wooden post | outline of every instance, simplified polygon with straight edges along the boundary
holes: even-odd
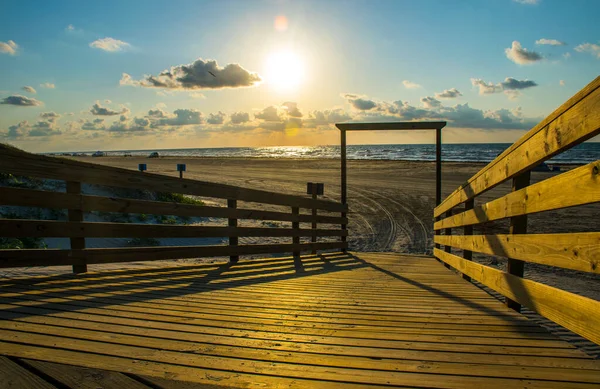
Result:
[[[71,222],[83,222],[83,212],[81,208],[79,209],[68,209],[68,220]],[[70,237],[70,244],[71,250],[81,250],[85,249],[85,237]],[[66,193],[72,194],[81,195],[81,182],[66,181]],[[80,264],[74,264],[72,267],[73,273],[83,273],[87,272],[87,264],[82,263]],[[79,260],[86,260],[81,254],[75,254],[73,257]]]
[[[295,230],[299,230],[300,224],[298,220],[299,219],[295,219],[297,220],[292,222],[292,229]],[[297,216],[295,217],[299,216],[299,207],[292,207],[292,215]],[[295,245],[299,245],[300,243],[300,237],[296,235],[294,236],[293,237],[293,244]],[[296,258],[300,257],[300,251],[295,249],[294,248],[293,255]]]
[[[341,143],[340,141],[341,149],[341,203],[347,206],[347,166],[346,143],[346,130],[340,130],[341,138]],[[341,242],[346,243],[347,239],[346,235],[341,237]],[[343,230],[347,230],[347,225],[342,223],[341,228]],[[344,218],[347,216],[346,212],[342,212],[340,217]],[[347,249],[343,247],[342,252],[346,253]]]
[[[229,244],[230,248],[234,248],[234,247],[238,246],[238,235],[234,236],[229,236]],[[233,210],[237,209],[237,200],[228,199],[227,204],[228,208]],[[238,226],[238,218],[228,218],[228,226],[234,228]],[[230,255],[230,263],[237,263],[239,259],[239,255]]]
[[[510,225],[509,234],[527,234],[527,215],[522,215],[520,216],[515,216],[510,218]],[[530,183],[531,172],[527,171],[513,178],[512,185],[512,192],[528,187]],[[507,273],[520,277],[523,277],[524,273],[524,262],[519,260],[512,259],[508,259],[507,266]],[[521,308],[520,304],[506,297],[505,302],[508,307],[520,313]]]
[[[467,225],[469,226],[464,226],[463,231],[464,236],[468,235],[473,235],[473,225]],[[465,211],[472,210],[474,207],[474,199],[471,199],[465,202]],[[463,258],[470,261],[472,260],[472,251],[468,250],[463,250]],[[471,281],[471,277],[464,274],[462,274],[462,278],[468,281]]]
[[[452,234],[452,229],[450,228],[446,228],[444,231],[444,235],[446,235],[448,236]],[[452,252],[452,250],[451,246],[447,245],[445,245],[444,250],[445,252],[450,253]],[[452,208],[445,213],[445,217],[451,217],[453,214]],[[445,267],[450,268],[451,266],[445,263],[444,262]]]
[[[437,128],[436,131],[436,202],[436,206],[441,203],[441,140],[441,128]]]
[[[317,237],[316,233],[317,225],[316,219],[317,215],[317,210],[316,206],[313,206],[312,211],[312,216],[313,220],[311,225],[312,231],[311,243],[316,243],[317,241]],[[315,200],[317,199],[317,185],[313,183],[312,188],[312,199]],[[313,249],[311,252],[313,255],[317,253],[317,249]]]

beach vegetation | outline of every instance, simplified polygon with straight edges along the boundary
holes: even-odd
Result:
[[[47,248],[43,238],[30,238],[0,238],[0,249],[43,249]]]
[[[156,201],[171,202],[184,204],[197,205],[204,205],[203,201],[177,193],[158,192],[156,196]]]

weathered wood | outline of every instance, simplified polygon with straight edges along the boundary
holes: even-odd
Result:
[[[297,231],[300,231],[300,226],[299,222],[292,222],[292,231],[296,232],[296,233],[293,237],[293,245],[295,246],[299,246],[300,242],[300,235],[298,235]],[[298,215],[299,213],[299,208],[295,207],[292,207],[292,215]],[[299,257],[300,256],[300,252],[301,251],[297,250],[293,252],[293,256],[295,257]],[[311,230],[311,232],[310,236],[316,236],[317,233],[316,230]]]
[[[68,388],[81,388],[126,389],[149,389],[151,388],[121,373],[112,371],[93,369],[69,365],[25,359],[23,363],[32,367]]]
[[[436,129],[436,204],[436,208],[440,204],[442,199],[441,190],[441,177],[442,173],[441,158],[441,150],[442,140],[441,129]]]
[[[340,142],[341,164],[341,204],[345,206],[346,209],[342,211],[340,216],[344,219],[346,218],[347,214],[345,211],[347,210],[347,174],[347,147],[346,130],[340,129]],[[347,229],[347,223],[342,222],[341,227],[342,231]],[[343,234],[340,240],[344,245],[347,239]]]
[[[451,228],[481,223],[511,217],[592,203],[600,202],[600,161],[596,161],[531,185],[479,206],[435,223],[433,229]]]
[[[509,233],[514,235],[517,234],[527,234],[527,215],[518,215],[510,218],[510,222]],[[519,277],[523,277],[524,273],[524,262],[513,258],[508,258],[506,273]],[[514,177],[512,183],[512,192],[515,192],[530,185],[531,171],[527,171]],[[505,302],[508,307],[518,312],[521,310],[521,305],[507,297]]]
[[[191,226],[187,225],[160,225],[125,223],[83,222],[44,221],[34,220],[9,219],[0,219],[0,236],[9,237],[66,237],[73,238],[96,237],[188,237],[227,237],[231,236],[246,237],[288,237],[311,236],[315,234],[319,236],[340,236],[347,235],[347,231],[336,229],[318,229],[314,231],[310,229],[288,228],[224,227]]]
[[[313,208],[311,213],[313,220],[311,226],[312,229],[315,230],[317,229],[317,221],[316,223],[318,209],[314,208]],[[316,183],[311,187],[312,191],[311,196],[313,200],[316,200],[317,198],[318,187]],[[317,240],[317,236],[318,235],[314,234],[311,237],[311,242],[316,244]],[[318,252],[314,250],[310,253],[315,254]]]
[[[600,232],[585,233],[536,234],[516,235],[492,235],[450,236],[436,235],[433,240],[438,244],[449,245],[456,248],[487,254],[502,256],[522,261],[593,273],[600,274]]]
[[[309,243],[297,245],[291,244],[242,245],[234,247],[226,246],[178,246],[162,247],[126,248],[85,249],[81,250],[88,264],[113,263],[136,261],[149,261],[173,259],[212,257],[222,256],[283,253],[291,253],[295,251],[320,250],[330,250],[347,248],[347,243],[339,242],[320,242],[315,244]],[[60,250],[51,249],[47,250],[3,250],[0,259],[0,268],[46,266],[71,265],[75,263],[79,263],[80,259],[73,256],[72,250]]]
[[[12,388],[17,389],[22,388],[51,389],[55,389],[56,387],[16,363],[5,357],[0,355],[0,388],[7,389]]]
[[[347,218],[345,219],[335,216],[318,215],[315,219],[312,215],[300,214],[295,217],[289,213],[272,211],[206,206],[168,202],[85,195],[76,195],[65,193],[29,189],[1,187],[0,192],[4,205],[13,205],[48,208],[71,209],[81,209],[85,212],[100,211],[109,212],[130,213],[195,217],[234,218],[239,219],[311,222],[332,224],[347,223]]]
[[[473,226],[469,225],[470,226],[465,226],[463,230],[463,235],[465,236],[469,236],[473,235]],[[470,210],[474,208],[474,199],[471,199],[465,202],[465,211]],[[463,258],[466,260],[472,260],[472,251],[470,250],[463,250]],[[471,281],[471,279],[468,275],[462,274],[461,277],[467,281]]]
[[[78,208],[72,208],[68,210],[68,220],[73,223],[77,227],[84,220],[83,216],[83,212],[81,208],[77,207]],[[73,251],[77,250],[81,250],[85,248],[85,236],[80,237],[68,236],[70,239],[70,246]],[[66,181],[66,192],[71,195],[75,195],[76,196],[81,194],[81,182]],[[83,273],[87,272],[87,267],[84,262],[73,266],[73,273]]]
[[[228,225],[230,228],[234,228],[238,227],[238,220],[235,218],[229,218],[228,221]],[[238,236],[229,236],[229,246],[237,246],[238,244]],[[229,209],[236,209],[237,207],[237,201],[235,200],[227,200],[227,204]],[[233,263],[237,263],[239,259],[239,255],[231,255],[230,258],[230,262]]]
[[[587,140],[600,133],[600,76],[564,104],[546,119],[537,125],[507,150],[481,170],[466,183],[449,195],[434,211],[434,215],[438,216],[457,205],[486,191],[509,179],[518,175],[559,153]]]
[[[449,228],[444,230],[444,236],[451,236],[452,232],[453,231]],[[450,253],[452,252],[452,246],[448,245],[445,245],[444,250],[445,252]],[[446,212],[445,216],[447,217],[451,217],[452,215],[452,210],[450,210]],[[448,268],[450,267],[449,265],[444,263],[444,266]]]
[[[366,130],[364,131],[375,130],[429,130],[440,129],[446,126],[447,122],[443,121],[431,122],[424,122],[385,122],[363,123],[336,123],[337,128],[343,131],[359,131]]]
[[[358,388],[398,386],[462,388],[469,387],[520,387],[537,388],[594,387],[600,379],[600,365],[567,343],[553,337],[534,323],[509,310],[482,290],[459,279],[428,257],[381,253],[347,255],[302,257],[307,273],[294,272],[293,258],[274,258],[243,261],[232,267],[223,263],[187,265],[168,268],[142,268],[93,273],[80,277],[42,277],[6,280],[0,293],[0,352],[11,356],[116,371],[126,371],[130,377],[151,376],[202,382],[219,386],[285,388],[317,387],[326,388]]]
[[[58,158],[32,154],[0,144],[0,171],[12,174],[113,186],[149,190],[159,192],[170,192],[208,197],[220,198],[287,206],[296,206],[309,209],[315,206],[321,209],[334,212],[343,211],[348,208],[341,204],[325,200],[317,200],[315,204],[312,199],[300,196],[244,188],[228,185],[167,176],[156,174],[77,161],[64,158]]]
[[[518,277],[499,270],[470,261],[434,248],[434,255],[454,268],[507,297],[576,333],[600,345],[600,302],[536,282]]]

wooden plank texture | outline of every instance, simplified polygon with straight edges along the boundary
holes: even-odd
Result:
[[[467,387],[592,388],[600,381],[600,364],[511,310],[480,289],[449,272],[431,257],[380,253],[335,253],[301,257],[302,268],[298,270],[296,257],[241,260],[235,264],[221,262],[162,268],[124,269],[64,277],[44,276],[0,281],[0,354],[24,359],[65,386],[74,386],[78,372],[105,371],[98,376],[81,377],[81,385],[88,383],[110,387],[112,370],[117,382],[125,377],[118,372],[143,379],[142,384],[171,388],[194,384],[209,387],[328,388],[413,387],[463,388]]]
[[[0,259],[0,268],[70,265],[80,263],[82,256],[87,264],[114,263],[136,261],[149,261],[174,259],[250,255],[261,254],[290,253],[294,251],[343,249],[348,247],[347,242],[320,242],[316,243],[303,243],[299,245],[289,244],[273,244],[230,246],[181,246],[159,247],[121,248],[86,249],[75,253],[70,250],[3,250]]]
[[[54,389],[56,387],[16,363],[5,357],[0,355],[0,388],[5,389],[33,388],[40,389]]]
[[[22,360],[26,365],[30,366],[68,388],[97,389],[97,388],[108,389],[149,389],[151,388],[121,373],[110,371],[80,367],[41,361],[29,360]]]
[[[492,235],[454,236],[435,235],[433,239],[435,243],[486,254],[502,256],[528,262],[600,274],[600,232],[586,233],[539,234],[515,235],[506,234]]]
[[[443,219],[434,224],[434,230],[471,225],[517,216],[581,205],[600,202],[600,161],[596,161],[521,189],[489,202],[448,218]]]
[[[587,140],[600,133],[600,77],[598,77],[559,108],[546,119],[537,125],[514,144],[446,198],[434,211],[434,216],[438,216],[457,205],[484,192],[509,179],[533,167],[559,153]]]
[[[428,122],[418,121],[420,122],[384,122],[362,123],[336,123],[337,128],[344,131],[359,131],[382,130],[431,130],[440,129],[446,126],[446,121]]]
[[[434,248],[434,255],[438,258],[456,269],[507,297],[521,304],[580,335],[600,345],[600,302],[536,282],[518,277],[499,270],[470,261]]]
[[[67,209],[81,209],[85,212],[98,211],[108,212],[129,213],[199,217],[232,218],[243,219],[312,222],[334,224],[347,223],[347,219],[334,216],[319,215],[317,216],[302,214],[295,216],[285,212],[267,211],[248,209],[232,209],[224,207],[208,206],[144,200],[86,195],[75,195],[67,193],[54,192],[30,189],[1,187],[2,205],[13,205],[35,207]]]
[[[226,237],[230,236],[249,237],[289,237],[310,236],[314,233],[318,236],[347,236],[347,231],[339,229],[319,229],[315,230],[294,228],[266,228],[244,227],[216,227],[181,225],[160,225],[125,223],[86,222],[73,222],[9,219],[0,219],[0,236],[7,237],[67,237],[73,239],[77,238],[108,237],[176,237],[180,238],[189,237]]]
[[[347,207],[341,204],[325,200],[314,200],[305,197],[244,188],[228,185],[167,176],[156,174],[100,165],[61,158],[30,154],[0,143],[0,171],[12,174],[96,184],[103,185],[148,190],[159,192],[172,192],[199,196],[229,199],[278,205],[295,206],[309,209],[315,207],[325,210],[337,212],[345,211]]]

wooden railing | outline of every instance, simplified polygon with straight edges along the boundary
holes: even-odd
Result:
[[[66,181],[66,192],[6,187],[0,187],[0,205],[64,209],[68,210],[68,221],[44,220],[0,219],[0,237],[11,238],[36,237],[57,237],[70,238],[71,249],[52,249],[0,250],[0,268],[34,266],[73,265],[74,272],[85,272],[87,264],[223,256],[229,256],[233,262],[241,255],[278,253],[292,253],[297,256],[303,251],[346,249],[348,244],[340,238],[347,236],[347,231],[339,228],[316,228],[316,224],[347,225],[347,218],[334,215],[347,212],[347,206],[335,202],[305,197],[147,173],[66,159],[31,154],[0,144],[0,173]],[[227,206],[212,206],[87,195],[80,192],[82,183],[124,188],[140,189],[160,193],[176,193],[227,200]],[[228,245],[169,247],[85,248],[85,239],[94,237],[151,238],[186,237],[228,237]],[[227,219],[227,226],[181,225],[169,225],[91,222],[84,221],[84,213],[93,211]],[[291,243],[239,245],[238,237],[291,237]],[[237,227],[240,219],[264,220],[290,222],[292,228],[272,227]],[[238,201],[276,205],[289,211],[282,211],[238,208]],[[300,243],[300,237],[337,237],[337,241]],[[300,228],[300,223],[314,223],[315,228]],[[329,215],[318,215],[314,210],[328,211]],[[310,210],[310,214],[299,213],[301,208]]]
[[[475,280],[505,296],[510,307],[519,311],[521,304],[565,327],[595,342],[600,344],[600,302],[540,283],[523,279],[524,262],[528,262],[600,274],[600,232],[539,234],[527,234],[527,215],[540,212],[600,202],[600,160],[530,185],[530,171],[542,162],[600,133],[600,77],[598,77],[451,194],[434,211],[435,223],[434,254],[437,258],[462,273],[465,278]],[[509,234],[489,235],[473,235],[473,225],[510,218]],[[483,204],[474,205],[476,197],[508,180],[512,180],[512,190],[509,194]],[[470,261],[474,252],[508,258],[507,271],[502,271]],[[463,257],[452,253],[452,247],[463,250]],[[462,235],[452,235],[452,229],[461,228]],[[453,214],[456,207],[464,203],[464,208]]]

